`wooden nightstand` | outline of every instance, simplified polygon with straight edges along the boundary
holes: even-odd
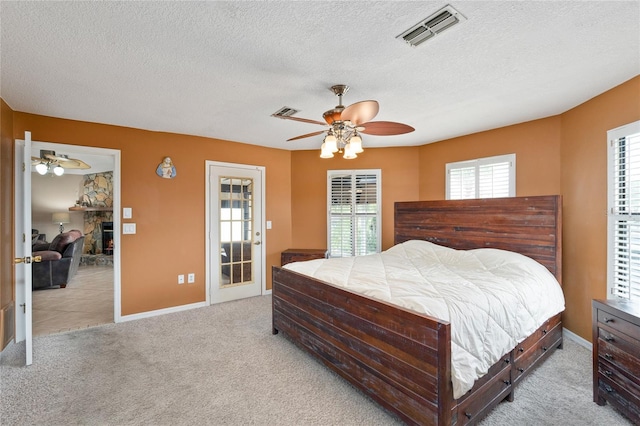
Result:
[[[309,260],[326,258],[328,252],[324,249],[287,249],[281,253],[281,265],[298,261],[304,261]]]
[[[604,405],[607,401],[614,406],[636,424],[640,424],[640,303],[621,299],[593,300],[592,304],[593,310],[593,400],[599,405]]]

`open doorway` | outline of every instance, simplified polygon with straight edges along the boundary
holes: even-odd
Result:
[[[32,144],[32,182],[31,186],[32,236],[32,248],[34,252],[59,250],[61,258],[70,266],[50,262],[38,275],[35,270],[40,266],[33,264],[33,335],[38,336],[115,322],[119,321],[119,238],[115,230],[119,230],[119,151],[35,141]]]

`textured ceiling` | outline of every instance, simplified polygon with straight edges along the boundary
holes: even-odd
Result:
[[[298,116],[321,121],[323,112],[337,105],[337,98],[327,89],[334,84],[348,84],[352,89],[344,96],[344,105],[373,98],[381,104],[376,120],[397,121],[412,125],[417,131],[402,136],[363,136],[365,147],[419,145],[503,126],[559,114],[635,76],[640,74],[640,1],[458,1],[449,3],[468,19],[419,46],[412,48],[395,37],[448,3],[437,1],[419,1],[149,2],[0,2],[1,54],[0,95],[14,110],[71,119],[217,138],[286,149],[318,149],[322,136],[287,142],[287,138],[323,129],[317,125],[282,120],[269,116],[285,105],[300,110]]]

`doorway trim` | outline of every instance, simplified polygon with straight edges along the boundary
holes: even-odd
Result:
[[[34,145],[42,149],[48,149],[72,154],[78,154],[111,156],[113,160],[113,210],[114,242],[116,248],[113,253],[114,271],[114,300],[113,313],[114,323],[118,323],[123,321],[121,314],[121,227],[121,151],[116,149],[93,147],[67,144],[43,141],[32,141],[32,149]]]
[[[210,205],[211,177],[210,166],[219,167],[229,167],[259,171],[262,182],[261,189],[262,207],[258,217],[262,225],[263,231],[265,230],[266,214],[266,195],[265,167],[261,166],[242,164],[206,160],[205,163],[205,264],[205,273],[206,279],[205,283],[206,295],[205,302],[207,306],[211,305],[211,273],[212,267],[220,268],[220,258],[213,259],[210,248],[212,239],[211,220],[212,211]],[[261,261],[262,267],[260,273],[262,284],[261,295],[265,295],[267,291],[266,288],[266,246],[267,242],[266,233],[262,232],[262,238]]]

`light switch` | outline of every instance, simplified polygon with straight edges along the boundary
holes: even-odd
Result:
[[[132,208],[128,208],[126,207],[124,208],[123,209],[123,219],[131,219],[132,217]]]
[[[270,221],[266,221],[266,229],[272,229],[272,222]]]
[[[136,234],[136,224],[134,223],[124,223],[123,226],[123,234]]]

